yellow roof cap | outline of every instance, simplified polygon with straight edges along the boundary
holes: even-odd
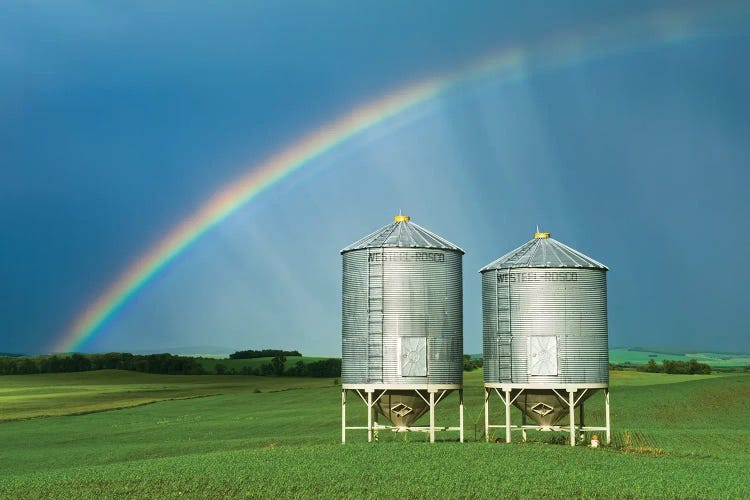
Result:
[[[400,214],[394,217],[394,219],[395,222],[405,222],[410,220],[410,217],[405,215],[400,215]]]

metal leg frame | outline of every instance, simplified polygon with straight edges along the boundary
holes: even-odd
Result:
[[[402,431],[419,431],[428,433],[430,442],[434,444],[436,431],[459,431],[460,442],[464,442],[464,410],[463,389],[459,389],[459,427],[435,427],[435,408],[445,395],[449,393],[452,389],[432,390],[428,391],[428,396],[423,395],[424,390],[415,390],[416,394],[429,406],[429,426],[398,427],[379,424],[375,405],[388,391],[387,389],[373,390],[352,389],[363,401],[368,409],[368,421],[366,427],[346,425],[346,406],[348,389],[342,389],[342,443],[346,443],[346,430],[368,430],[368,442],[377,441],[379,429],[388,429]]]
[[[570,436],[570,445],[575,447],[575,395],[575,391],[569,391],[569,414]]]
[[[490,428],[492,427],[494,428],[499,426],[491,426],[489,420],[490,407],[489,403],[491,392],[490,388],[485,388],[485,402],[484,400],[485,406],[484,410],[485,422],[485,436],[486,442],[490,442]]]
[[[341,417],[342,419],[342,423],[341,434],[342,444],[345,444],[346,440],[346,401],[347,389],[342,389],[342,413]]]
[[[485,424],[485,438],[488,443],[490,439],[490,429],[505,429],[506,442],[511,443],[511,430],[521,430],[523,440],[526,441],[526,433],[527,429],[541,430],[546,429],[569,432],[570,436],[570,445],[575,447],[576,435],[577,430],[581,440],[585,440],[585,432],[594,430],[605,431],[607,444],[611,443],[610,397],[608,388],[604,389],[605,395],[605,417],[606,421],[604,427],[586,426],[584,418],[585,412],[583,398],[590,389],[583,389],[579,391],[567,390],[568,396],[564,396],[556,390],[552,389],[562,403],[569,407],[569,425],[567,429],[558,426],[546,427],[535,425],[526,425],[526,414],[522,411],[522,426],[511,425],[510,407],[525,390],[521,388],[516,396],[511,399],[512,389],[493,389],[505,406],[505,425],[492,425],[489,418],[490,408],[489,404],[491,389],[485,388],[484,408]],[[576,406],[580,406],[579,415],[579,422],[576,424],[575,413]]]
[[[430,406],[430,427],[429,432],[430,438],[430,442],[434,444],[435,436],[435,392],[429,392],[430,398],[429,404]]]
[[[582,424],[582,422],[576,427],[575,414],[575,408],[580,402],[582,405],[582,400],[588,391],[590,389],[583,389],[582,391],[568,390],[568,398],[565,398],[553,388],[553,392],[558,396],[559,400],[567,405],[569,409],[569,427],[568,431],[570,436],[570,445],[575,447],[576,435],[576,428],[580,431],[582,436],[585,429]],[[579,391],[581,393],[576,400],[576,397]],[[584,411],[582,407],[580,411]]]
[[[510,407],[516,400],[523,393],[525,389],[520,389],[518,393],[511,400],[511,390],[509,389],[503,391],[505,396],[496,388],[493,389],[505,406],[505,425],[491,425],[489,422],[489,401],[490,389],[485,388],[485,431],[486,441],[489,441],[490,429],[495,428],[500,428],[505,429],[505,439],[506,443],[511,443],[511,430],[518,427],[511,425],[511,420]],[[525,439],[525,430],[524,432],[524,441]]]
[[[463,389],[459,389],[459,414],[460,412],[459,419],[460,417],[459,428],[460,428],[459,433],[460,442],[463,443],[464,441],[464,408]]]
[[[611,435],[610,412],[610,395],[608,387],[605,391],[605,404],[606,412],[605,410],[606,420],[606,441],[608,445],[611,443]]]
[[[580,441],[584,441],[585,437],[585,433],[583,430],[585,427],[585,416],[584,418],[585,413],[584,408],[584,401],[580,401],[582,402],[579,405],[579,424],[580,422],[579,436],[578,436]]]

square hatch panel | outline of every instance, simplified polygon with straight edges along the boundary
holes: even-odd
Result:
[[[410,413],[414,410],[410,407],[402,403],[399,403],[391,408],[391,412],[400,417],[404,417]]]
[[[558,376],[558,336],[530,336],[528,339],[528,374],[539,376],[551,375]]]
[[[406,377],[422,377],[427,376],[427,337],[402,337],[400,347],[400,362],[401,376]]]

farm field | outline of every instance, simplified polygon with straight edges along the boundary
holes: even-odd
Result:
[[[750,366],[750,354],[730,354],[707,352],[685,352],[687,353],[651,351],[629,348],[617,348],[609,350],[609,362],[613,364],[620,364],[629,363],[635,365],[642,365],[648,363],[652,359],[658,363],[664,360],[688,361],[691,359],[695,359],[699,362],[707,364],[714,368],[741,368]]]
[[[564,434],[528,433],[532,443],[484,443],[481,371],[465,374],[465,430],[468,443],[457,443],[457,433],[437,433],[438,444],[429,445],[422,434],[380,432],[380,442],[367,444],[365,431],[349,431],[347,445],[340,445],[340,390],[333,380],[235,376],[171,376],[112,371],[69,374],[0,377],[0,464],[0,498],[136,497],[351,497],[505,497],[748,497],[750,460],[750,376],[743,374],[688,376],[613,371],[611,389],[614,447],[595,449],[562,445]],[[439,405],[437,424],[458,424],[455,394]],[[600,394],[586,401],[590,424],[604,418]],[[365,408],[351,397],[348,407],[349,423],[364,422]],[[501,419],[499,401],[493,404],[492,421]],[[39,414],[51,416],[18,420]]]
[[[161,375],[119,370],[103,370],[99,371],[53,374],[41,374],[0,377],[0,421],[17,420],[39,417],[73,415],[125,408],[164,401],[243,393],[268,392],[293,389],[319,388],[332,385],[331,379],[236,376],[184,375]]]

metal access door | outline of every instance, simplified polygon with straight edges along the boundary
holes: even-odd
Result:
[[[553,335],[551,336],[532,336],[528,337],[528,375],[558,375],[558,337]]]
[[[400,347],[400,366],[401,376],[406,377],[420,377],[427,376],[427,337],[402,337]]]

